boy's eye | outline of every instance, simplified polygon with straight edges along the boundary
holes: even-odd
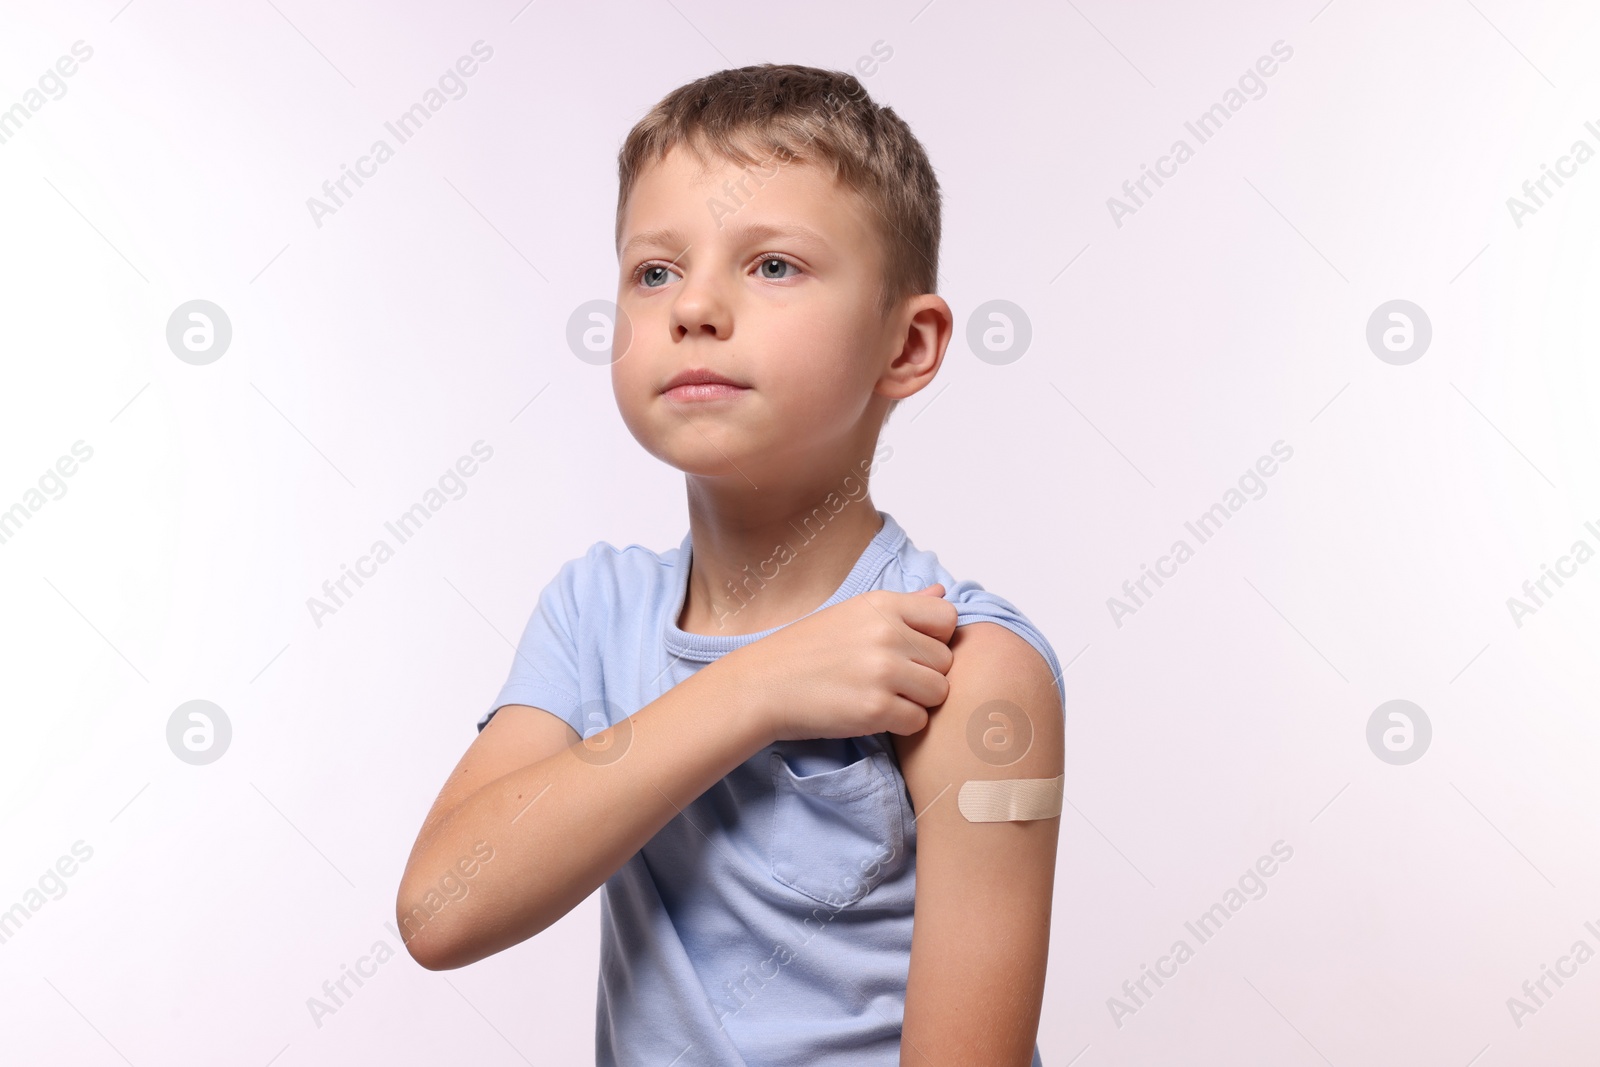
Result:
[[[759,262],[758,269],[764,279],[777,280],[790,276],[780,271],[776,275],[767,269],[774,266],[799,270],[792,262],[774,254],[770,254]]]
[[[775,253],[769,253],[758,261],[755,268],[762,278],[769,280],[782,280],[793,275],[789,272],[798,272],[800,268],[791,261]],[[634,281],[646,288],[661,288],[667,283],[667,275],[677,273],[669,266],[658,263],[644,263],[634,271]]]
[[[651,265],[647,264],[639,269],[638,278],[648,288],[661,287],[650,279],[654,279],[664,284],[663,274],[671,273],[670,268],[660,265]]]

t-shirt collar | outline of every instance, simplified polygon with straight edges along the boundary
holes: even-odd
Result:
[[[667,614],[663,622],[663,641],[668,652],[681,658],[709,663],[724,654],[776,632],[781,626],[754,633],[735,635],[713,635],[689,633],[676,626],[684,605],[692,552],[692,533],[686,533],[672,561],[672,585],[667,601]],[[875,509],[883,524],[865,548],[844,580],[831,596],[813,611],[819,611],[873,588],[883,568],[899,549],[905,538],[905,532],[888,512]],[[791,546],[802,552],[804,547],[791,541]],[[812,537],[825,535],[825,529]]]

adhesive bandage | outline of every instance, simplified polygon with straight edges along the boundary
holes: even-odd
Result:
[[[961,786],[958,796],[958,809],[969,822],[1026,821],[1057,817],[1062,813],[1064,773],[1053,778],[1041,779],[969,780]]]

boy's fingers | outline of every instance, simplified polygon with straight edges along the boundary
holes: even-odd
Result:
[[[918,652],[916,661],[942,675],[947,674],[953,662],[953,654],[946,641],[936,636],[930,636],[913,628],[910,638]]]
[[[916,595],[928,590],[919,590],[909,596],[916,598],[902,602],[901,616],[905,623],[913,629],[947,643],[953,635],[956,624],[956,613],[954,605],[938,596],[920,597]],[[942,590],[942,586],[936,585],[928,588]]]

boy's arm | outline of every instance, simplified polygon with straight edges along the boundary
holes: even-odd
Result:
[[[967,780],[1046,779],[1064,773],[1064,718],[1048,664],[1030,644],[1003,626],[987,622],[961,625],[953,639],[948,698],[930,714],[928,727],[915,735],[892,737],[917,818],[916,893],[912,948],[901,1045],[901,1067],[934,1067],[956,1063],[981,1063],[1005,1067],[1029,1067],[1035,1044],[1045,981],[1059,816],[1039,820],[972,823],[958,810],[958,791]],[[969,722],[982,705],[1005,700],[1032,725],[1032,742],[1025,756],[1002,767],[983,760],[969,746]],[[990,719],[986,708],[984,729],[1006,730],[1005,721]]]
[[[734,654],[703,668],[630,717],[582,742],[568,725],[543,710],[509,706],[498,712],[473,742],[440,793],[419,832],[399,887],[396,908],[403,939],[412,957],[429,970],[456,969],[528,939],[559,920],[615,872],[679,811],[772,740],[767,715]],[[441,879],[463,882],[458,872],[474,868],[466,893],[439,905]]]

